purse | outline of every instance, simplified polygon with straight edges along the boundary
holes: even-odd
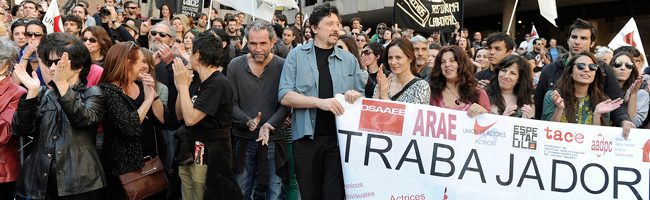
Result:
[[[120,182],[121,182],[129,200],[140,200],[152,195],[163,190],[168,187],[168,181],[165,175],[162,161],[160,160],[158,156],[152,157],[148,156],[144,158],[145,163],[143,168],[125,174],[119,175]],[[156,154],[158,154],[158,148],[155,127],[154,130],[154,134],[156,149]]]

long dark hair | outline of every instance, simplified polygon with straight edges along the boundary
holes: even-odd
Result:
[[[363,64],[362,66],[361,59],[359,53],[358,47],[354,38],[348,35],[344,35],[339,38],[347,47],[349,51],[357,60],[361,69],[363,69]]]
[[[478,82],[475,77],[472,64],[467,54],[459,47],[455,45],[451,45],[443,48],[436,57],[434,64],[434,67],[430,75],[431,99],[442,99],[442,92],[446,86],[446,78],[443,76],[441,66],[442,55],[447,52],[453,53],[455,59],[458,64],[458,68],[457,73],[458,81],[457,81],[460,98],[461,101],[469,104],[478,102],[479,92],[477,88]]]
[[[639,76],[639,72],[636,66],[634,66],[631,70],[630,76],[628,78],[623,84],[622,88],[621,88],[623,92],[625,92],[630,88],[637,78]],[[627,52],[623,51],[614,55],[611,60],[609,64],[610,66],[614,67],[614,64],[616,64],[615,60],[619,57],[623,56],[627,56],[632,62],[634,65],[634,59],[633,55]],[[626,66],[621,66],[624,67]]]
[[[533,103],[532,97],[533,93],[532,71],[526,59],[520,56],[516,55],[509,55],[502,60],[496,67],[497,72],[504,70],[514,65],[517,65],[518,73],[519,77],[514,87],[513,92],[517,97],[517,107],[521,108],[522,106]],[[488,87],[487,86],[487,91],[489,98],[491,104],[498,106],[498,114],[502,114],[505,109],[505,101],[502,95],[498,79],[498,75],[492,78]]]
[[[578,58],[585,56],[590,58],[594,63],[597,63],[597,60],[593,54],[588,52],[583,52],[574,56],[569,60],[567,65],[562,73],[557,85],[558,85],[557,89],[561,97],[563,98],[565,106],[564,112],[567,122],[572,123],[576,123],[575,106],[577,100],[575,93],[574,81],[572,77],[573,70],[575,62]],[[603,73],[601,67],[599,66],[595,73],[594,81],[589,85],[588,94],[592,105],[589,109],[593,112],[597,104],[608,99],[603,90],[602,86],[604,79]]]

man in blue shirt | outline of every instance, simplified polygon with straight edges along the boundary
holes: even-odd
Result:
[[[342,172],[336,130],[335,116],[343,114],[344,110],[341,104],[334,98],[334,94],[345,94],[347,101],[352,102],[361,97],[364,90],[364,84],[361,77],[361,70],[357,61],[353,55],[339,48],[335,48],[341,24],[337,8],[326,4],[315,8],[309,19],[311,30],[314,36],[313,42],[294,48],[286,58],[281,76],[278,97],[281,104],[293,108],[292,120],[295,168],[302,199],[344,199],[344,192]]]

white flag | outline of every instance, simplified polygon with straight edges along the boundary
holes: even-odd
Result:
[[[534,25],[533,24],[532,29],[530,34],[531,38],[540,38],[536,29]]]
[[[60,13],[57,1],[52,1],[47,10],[45,15],[44,16],[42,21],[45,25],[47,29],[47,33],[60,32],[64,31],[63,30],[63,23],[61,19]]]
[[[540,14],[552,24],[557,27],[555,20],[556,19],[558,18],[556,2],[556,0],[538,0]]]
[[[616,49],[622,46],[633,46],[637,48],[641,53],[644,57],[646,55],[643,47],[639,31],[635,22],[634,18],[631,18],[621,30],[613,39],[608,45],[611,49]],[[648,58],[645,58],[645,62],[643,67],[640,68],[642,69],[648,66]]]

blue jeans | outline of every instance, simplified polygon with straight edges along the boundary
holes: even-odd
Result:
[[[275,142],[270,141],[268,145],[268,153],[267,157],[268,161],[268,166],[269,180],[266,188],[258,188],[263,185],[256,185],[256,166],[257,168],[256,157],[260,143],[253,140],[248,141],[244,141],[249,143],[248,148],[246,151],[244,171],[236,175],[237,181],[243,194],[245,199],[253,199],[254,194],[256,200],[257,198],[264,195],[266,200],[276,200],[280,196],[282,185],[282,179],[276,175],[275,154]],[[236,148],[241,148],[238,144]],[[252,193],[255,191],[255,194]]]

